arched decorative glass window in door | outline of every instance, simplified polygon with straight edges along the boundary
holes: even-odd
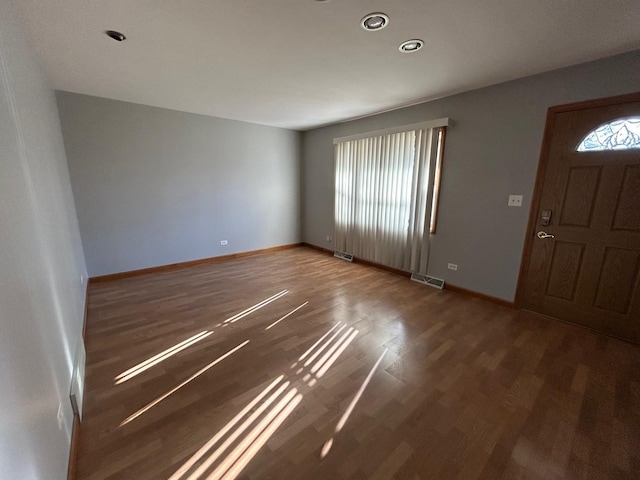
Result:
[[[633,149],[640,149],[640,117],[632,117],[619,119],[603,124],[587,134],[577,147],[577,152]]]

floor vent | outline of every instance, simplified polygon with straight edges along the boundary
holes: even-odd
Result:
[[[334,251],[334,256],[341,259],[351,262],[353,262],[354,256],[351,254],[344,252],[340,252],[336,251],[335,253]]]
[[[412,273],[411,280],[420,283],[439,289],[443,289],[445,282],[445,280],[418,273]]]

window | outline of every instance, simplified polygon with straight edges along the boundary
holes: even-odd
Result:
[[[426,273],[429,235],[435,233],[438,193],[447,118],[433,122],[406,127],[392,131],[375,132],[365,136],[349,137],[335,140],[335,218],[334,246],[337,251],[347,252],[365,259],[400,269]]]
[[[605,123],[589,133],[582,141],[577,148],[577,152],[631,149],[640,149],[640,117],[633,117],[629,118],[615,120],[609,123]]]

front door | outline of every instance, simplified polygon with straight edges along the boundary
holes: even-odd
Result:
[[[526,250],[530,255],[523,271],[523,291],[521,304],[523,308],[582,325],[592,329],[640,343],[640,94],[611,100],[612,104],[604,105],[602,101],[578,105],[573,110],[564,108],[550,109],[534,206],[536,217],[532,217]]]

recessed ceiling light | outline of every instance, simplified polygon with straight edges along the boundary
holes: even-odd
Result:
[[[362,28],[368,31],[376,31],[381,29],[387,26],[389,22],[389,18],[386,14],[377,12],[379,13],[372,13],[367,15],[361,20],[361,24]]]
[[[400,45],[399,50],[404,53],[411,53],[420,50],[424,45],[424,41],[419,39],[411,39],[413,40],[408,40],[404,42]]]
[[[109,30],[105,32],[107,36],[108,36],[113,39],[120,42],[124,41],[126,39],[125,35],[117,31]]]

